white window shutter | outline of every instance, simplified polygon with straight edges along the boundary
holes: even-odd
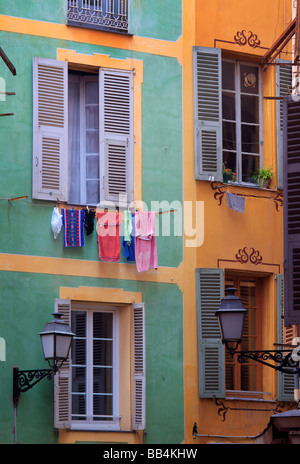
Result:
[[[54,427],[58,429],[61,428],[69,428],[71,423],[71,349],[66,363],[65,361],[54,377]],[[55,299],[55,312],[62,314],[62,320],[70,325],[71,325],[71,300]]]
[[[134,383],[134,402],[133,425],[133,430],[144,430],[146,427],[146,367],[145,350],[145,310],[144,303],[132,304],[133,314],[133,333],[134,355],[133,369]]]
[[[194,55],[194,85],[195,149],[195,176],[196,180],[210,180],[223,181],[222,166],[222,76],[221,50],[216,48],[194,47],[193,51]]]
[[[100,123],[100,174],[101,202],[114,202],[125,201],[127,204],[133,201],[133,76],[132,72],[126,72],[104,69],[100,69],[99,79]]]
[[[67,169],[68,153],[67,124],[67,81],[68,67],[67,62],[48,59],[44,59],[35,57],[33,60],[33,198],[35,199],[67,201]]]

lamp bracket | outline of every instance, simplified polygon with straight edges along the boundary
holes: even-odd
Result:
[[[294,375],[298,374],[300,376],[299,360],[294,360],[292,357],[293,350],[268,350],[246,351],[238,351],[230,350],[232,354],[236,354],[238,362],[242,364],[247,362],[247,358],[253,360],[268,366],[278,371],[289,374]],[[273,364],[268,360],[274,361],[277,365]]]
[[[19,370],[16,366],[13,370],[13,404],[15,407],[17,406],[20,394],[29,390],[30,389],[44,378],[46,377],[50,381],[57,370],[56,368],[45,369],[33,370]]]

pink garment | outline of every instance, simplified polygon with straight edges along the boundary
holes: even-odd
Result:
[[[155,212],[150,212],[137,212],[135,215],[135,257],[137,269],[138,272],[142,272],[146,271],[150,269],[157,269],[158,265],[157,252],[157,247],[155,229]]]

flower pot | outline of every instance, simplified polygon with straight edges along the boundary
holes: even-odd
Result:
[[[269,188],[270,182],[270,180],[269,179],[265,180],[263,179],[259,179],[257,182],[259,187],[262,188]]]

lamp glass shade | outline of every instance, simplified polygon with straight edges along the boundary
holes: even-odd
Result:
[[[219,321],[222,337],[223,342],[241,342],[242,337],[244,322],[245,312],[232,311],[234,312],[227,311],[226,313],[219,314]]]
[[[218,318],[223,343],[234,342],[238,343],[241,341],[243,332],[244,321],[247,310],[243,306],[240,298],[234,295],[236,288],[229,288],[225,290],[226,296],[222,298],[220,307],[215,314]]]
[[[43,332],[40,333],[41,341],[45,360],[50,360],[59,361],[66,360],[68,356],[72,340],[74,336],[72,332],[70,327],[64,322],[60,319],[61,315],[58,313],[54,313],[54,319],[46,324],[44,328]]]

